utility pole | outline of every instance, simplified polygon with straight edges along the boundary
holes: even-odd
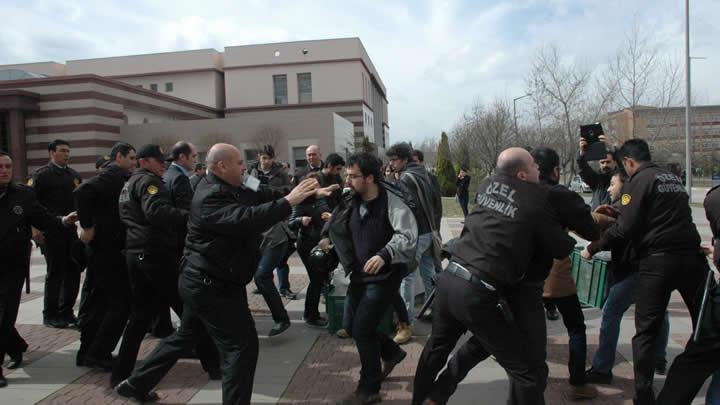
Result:
[[[514,120],[515,140],[515,146],[519,146],[519,134],[517,121],[516,102],[521,99],[527,97],[532,96],[532,93],[528,93],[524,95],[513,99],[513,116]]]
[[[691,123],[691,78],[690,71],[691,65],[690,50],[689,27],[690,20],[689,17],[689,0],[685,0],[685,6],[686,15],[685,28],[686,74],[686,98],[685,121],[685,139],[686,157],[685,161],[686,179],[686,187],[690,202],[692,202],[692,166]]]

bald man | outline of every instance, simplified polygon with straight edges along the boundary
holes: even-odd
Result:
[[[323,169],[324,163],[322,160],[322,156],[317,145],[311,144],[306,149],[306,156],[307,164],[301,167],[297,167],[293,176],[293,180],[294,184],[296,184],[309,173],[321,171]]]
[[[422,353],[414,381],[413,404],[445,404],[454,388],[436,378],[461,335],[469,331],[508,373],[510,384],[508,404],[542,404],[547,375],[543,347],[541,354],[535,353],[538,347],[525,345],[525,333],[545,334],[544,313],[541,296],[543,275],[537,275],[538,263],[552,265],[552,258],[566,257],[576,244],[563,230],[547,201],[547,189],[539,186],[539,171],[530,154],[522,148],[510,148],[501,153],[497,161],[495,174],[487,178],[480,186],[477,201],[478,206],[468,215],[461,235],[453,249],[453,257],[446,270],[438,275],[433,315],[433,332]]]
[[[115,390],[121,395],[143,400],[158,398],[156,394],[150,391],[176,362],[179,354],[187,351],[193,344],[193,325],[198,321],[202,323],[217,347],[222,361],[222,390],[223,404],[250,404],[254,377],[258,354],[258,337],[248,305],[245,285],[253,278],[259,258],[259,248],[263,232],[290,215],[292,207],[313,195],[325,197],[338,187],[319,188],[316,179],[305,180],[284,197],[280,191],[262,187],[256,192],[243,186],[246,168],[240,151],[232,145],[216,144],[209,151],[207,157],[208,175],[200,181],[194,194],[188,225],[188,234],[181,266],[179,289],[184,305],[180,329],[169,337],[162,341],[130,378],[119,385]]]

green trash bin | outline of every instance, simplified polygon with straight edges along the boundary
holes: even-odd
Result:
[[[577,288],[577,294],[580,302],[585,305],[601,308],[607,297],[609,286],[609,264],[607,261],[597,258],[590,260],[585,260],[581,255],[582,247],[576,247],[571,256],[572,268],[572,276]]]
[[[325,293],[326,303],[326,313],[328,321],[328,331],[334,334],[337,330],[342,329],[344,309],[344,305],[347,291],[346,287],[336,287],[332,284]],[[393,311],[391,306],[389,306],[378,328],[379,331],[387,335],[394,335],[396,331],[393,319]]]

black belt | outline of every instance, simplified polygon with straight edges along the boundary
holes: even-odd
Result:
[[[492,285],[483,280],[462,266],[454,262],[450,262],[446,268],[445,271],[457,277],[470,282],[481,286],[491,291],[496,291],[496,288]]]

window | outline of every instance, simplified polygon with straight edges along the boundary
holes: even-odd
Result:
[[[257,159],[257,155],[259,151],[255,149],[247,149],[244,151],[245,155],[245,160],[246,162],[251,161],[253,161]]]
[[[311,73],[297,73],[298,89],[298,103],[312,103],[312,86]]]
[[[307,147],[294,147],[293,150],[293,161],[296,168],[303,167],[307,166],[307,161],[305,151]]]
[[[173,92],[173,83],[171,82],[166,82],[165,85],[165,91],[168,92]]]
[[[287,75],[273,75],[274,99],[274,104],[277,105],[288,104],[287,87]]]
[[[152,83],[151,85],[150,83],[150,90],[154,91],[158,91],[158,85],[156,83]]]

